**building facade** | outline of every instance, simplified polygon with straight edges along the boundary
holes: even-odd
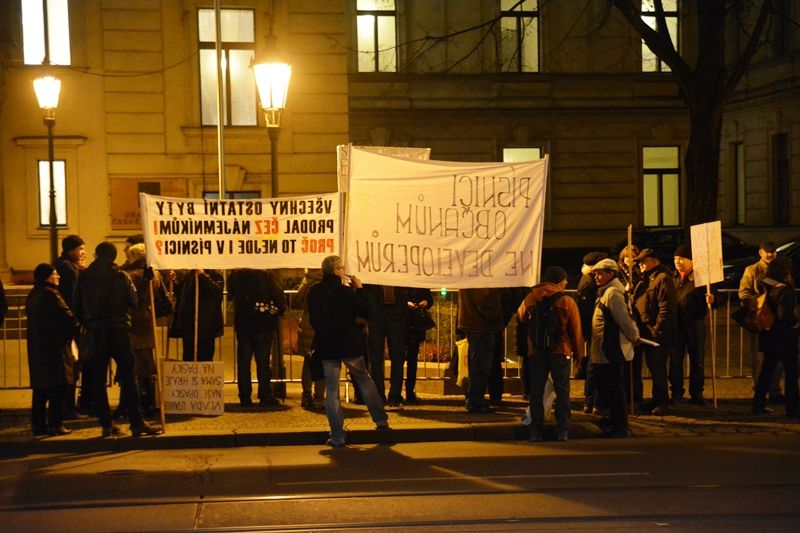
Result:
[[[0,275],[29,270],[49,256],[47,137],[31,82],[43,72],[41,52],[35,47],[36,19],[49,18],[54,29],[66,21],[67,35],[50,37],[50,68],[63,82],[53,135],[60,235],[80,234],[91,248],[104,238],[119,242],[139,229],[137,193],[195,197],[218,194],[222,173],[226,192],[237,197],[271,195],[270,145],[248,62],[264,50],[270,33],[294,71],[278,144],[278,195],[288,196],[335,191],[337,144],[430,147],[433,160],[487,161],[550,155],[545,247],[606,247],[624,237],[626,227],[681,225],[683,204],[691,189],[681,168],[690,129],[686,108],[671,74],[642,44],[638,36],[606,0],[551,2],[528,0],[228,0],[222,1],[222,55],[225,72],[224,171],[219,173],[215,80],[213,5],[210,0],[48,0],[47,17],[24,0],[0,1]],[[797,24],[771,25],[770,45],[762,48],[729,101],[724,120],[718,210],[723,225],[749,241],[792,236],[800,223],[800,98]],[[663,2],[675,43],[685,58],[693,56],[694,15],[675,0]],[[800,19],[796,2],[780,2],[787,21]]]

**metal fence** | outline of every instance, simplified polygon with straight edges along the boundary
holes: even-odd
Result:
[[[418,381],[445,379],[455,345],[458,291],[436,292],[430,312],[437,326],[430,331],[420,349]],[[751,354],[755,347],[755,338],[730,320],[731,313],[739,304],[735,290],[719,290],[720,303],[714,311],[714,331],[717,336],[716,368],[718,377],[736,377],[749,376],[751,372]],[[7,295],[9,311],[0,333],[0,389],[29,388],[25,328],[25,295],[10,291]],[[303,354],[297,353],[298,325],[301,313],[293,305],[296,291],[286,291],[288,310],[283,319],[281,329],[282,361],[285,371],[284,379],[273,375],[273,382],[300,382]],[[215,360],[225,362],[225,382],[235,382],[237,374],[236,342],[229,313],[223,336],[217,340]],[[516,351],[516,321],[512,320],[505,332],[506,356],[503,364],[505,379],[518,379],[521,362]],[[180,359],[182,349],[180,339],[167,338],[167,321],[163,319],[157,328],[160,355],[175,359]],[[706,362],[706,376],[711,374],[710,335],[707,335]]]

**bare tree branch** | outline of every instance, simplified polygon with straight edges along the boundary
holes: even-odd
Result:
[[[762,37],[763,30],[768,20],[771,9],[771,0],[763,0],[757,21],[750,36],[744,51],[738,59],[731,70],[723,87],[721,96],[725,98],[733,91],[741,78],[749,66],[751,61],[757,50]]]

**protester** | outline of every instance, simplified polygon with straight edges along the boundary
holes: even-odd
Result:
[[[755,310],[757,297],[765,292],[766,288],[761,282],[765,278],[768,265],[777,258],[776,243],[770,240],[764,240],[759,247],[759,261],[747,267],[744,272],[739,287],[738,294],[741,304]],[[746,333],[750,339],[750,348],[752,359],[753,384],[758,382],[764,358],[764,351],[760,337]],[[769,403],[783,403],[785,398],[780,389],[780,381],[782,373],[782,365],[779,361],[770,377],[769,386]]]
[[[301,407],[316,410],[325,409],[325,383],[324,379],[313,380],[311,368],[312,364],[311,355],[313,346],[314,330],[311,324],[308,311],[307,298],[310,288],[319,283],[322,278],[322,269],[307,269],[301,281],[294,299],[294,308],[302,312],[298,325],[298,352],[304,356],[301,374],[302,389],[301,402]]]
[[[504,329],[502,300],[500,290],[495,288],[460,289],[458,302],[457,327],[466,335],[468,347],[468,359],[469,377],[466,393],[466,408],[470,413],[479,414],[494,413],[485,398],[491,373],[493,355],[498,332]]]
[[[692,405],[706,405],[703,393],[704,387],[704,369],[707,307],[715,304],[715,293],[708,293],[705,286],[695,287],[695,276],[693,266],[691,246],[682,243],[674,253],[678,327],[677,344],[669,363],[669,380],[671,388],[671,404],[676,405],[681,402],[684,394],[684,360],[688,351],[690,369],[689,378],[689,391]]]
[[[138,306],[138,295],[131,278],[115,264],[117,249],[113,243],[104,240],[95,249],[95,259],[79,277],[76,286],[74,303],[76,315],[87,331],[83,343],[81,356],[92,367],[93,385],[93,397],[103,437],[120,435],[120,429],[112,423],[106,387],[106,375],[110,359],[114,359],[117,369],[117,377],[125,400],[131,432],[134,436],[159,434],[160,430],[145,423],[139,406],[137,385],[134,374],[134,356],[131,338],[131,311]]]
[[[406,366],[406,379],[405,384],[406,394],[405,401],[409,404],[418,404],[418,398],[415,390],[417,375],[419,351],[421,344],[425,339],[428,330],[436,326],[430,315],[429,310],[433,303],[431,289],[418,288],[408,289],[408,299],[407,303],[408,309],[405,356]]]
[[[621,251],[617,262],[619,270],[617,275],[623,284],[629,312],[633,313],[633,291],[641,278],[642,273],[635,263],[635,259],[640,253],[639,247],[633,244],[625,246]],[[643,394],[642,368],[643,362],[643,350],[636,349],[632,360],[624,365],[624,378],[626,399],[634,405],[638,405],[642,402]]]
[[[129,261],[127,258],[128,252],[131,247],[138,244],[144,244],[144,235],[141,233],[129,236],[125,239],[125,243],[123,249],[123,253],[125,254],[126,260],[121,266],[122,270],[127,270],[129,265]]]
[[[662,416],[668,414],[668,402],[667,364],[676,343],[677,333],[677,306],[675,282],[669,269],[661,263],[654,250],[645,247],[635,259],[639,266],[643,276],[634,288],[634,315],[642,337],[656,342],[658,346],[648,346],[645,351],[645,357],[652,380],[652,404],[644,410],[655,416]]]
[[[760,341],[764,354],[763,367],[756,384],[753,402],[754,415],[771,412],[766,406],[767,395],[774,369],[779,361],[783,363],[785,374],[785,408],[787,417],[796,418],[800,413],[800,392],[798,392],[798,319],[795,312],[796,300],[795,287],[791,276],[792,262],[789,257],[778,257],[769,262],[765,275],[761,282],[767,292],[767,303],[774,317],[774,325],[760,334]]]
[[[591,271],[598,289],[598,295],[592,319],[590,350],[590,358],[594,368],[598,394],[603,397],[609,411],[609,417],[601,420],[601,427],[605,438],[624,438],[630,436],[625,399],[626,384],[623,379],[625,362],[633,359],[635,346],[640,343],[638,328],[629,313],[624,288],[618,277],[619,271],[618,264],[610,259],[602,259],[593,266]]]
[[[581,270],[582,275],[576,290],[576,298],[581,320],[581,328],[587,344],[591,344],[591,335],[592,317],[594,312],[597,294],[597,286],[591,271],[592,267],[599,261],[608,257],[605,252],[594,251],[586,254],[583,258],[583,264]],[[600,412],[606,408],[601,399],[596,393],[596,385],[594,377],[594,366],[585,356],[582,360],[577,361],[580,373],[584,376],[584,402],[583,411],[587,413]]]
[[[327,256],[322,263],[323,279],[310,289],[307,299],[310,320],[315,332],[314,347],[315,356],[321,360],[326,386],[326,412],[330,427],[329,445],[336,448],[346,446],[346,437],[343,425],[343,415],[339,394],[339,381],[342,362],[347,367],[353,380],[357,383],[372,419],[378,429],[389,429],[388,420],[380,395],[366,369],[364,355],[365,344],[363,327],[368,310],[368,304],[364,296],[362,282],[351,276],[351,286],[344,286],[345,268],[339,256]]]
[[[58,291],[59,274],[51,264],[41,263],[34,270],[34,286],[26,301],[27,326],[26,330],[30,383],[33,390],[32,395],[31,422],[33,435],[65,435],[72,432],[63,425],[62,405],[67,385],[74,382],[74,368],[75,362],[71,347],[73,339],[80,333],[80,324]]]
[[[364,285],[364,293],[369,306],[368,335],[369,372],[381,398],[385,401],[387,410],[402,410],[403,368],[405,359],[407,316],[408,288],[383,285]],[[387,347],[390,361],[390,384],[388,398],[385,392],[385,354]]]
[[[215,353],[215,339],[223,335],[222,305],[224,286],[224,278],[219,270],[188,270],[176,283],[177,300],[172,324],[169,330],[169,336],[182,339],[183,361],[212,361]],[[199,287],[197,321],[195,321],[195,279]],[[197,322],[197,337],[195,340],[195,322]],[[197,345],[197,353],[195,359],[195,341]]]
[[[271,384],[270,351],[274,337],[279,326],[279,318],[286,310],[285,294],[279,287],[272,272],[267,270],[245,269],[236,269],[230,275],[228,281],[229,296],[234,300],[234,327],[237,343],[237,381],[240,404],[243,408],[252,406],[251,361],[255,358],[258,383],[258,395],[260,407],[273,407],[280,404],[274,396]]]
[[[534,286],[518,308],[517,316],[520,323],[528,325],[528,344],[529,402],[531,417],[529,429],[531,442],[543,441],[544,408],[543,403],[545,386],[550,375],[556,393],[555,410],[557,425],[557,441],[567,441],[570,419],[569,392],[570,359],[574,357],[584,357],[584,342],[582,334],[579,310],[575,301],[564,293],[567,283],[567,273],[562,267],[550,266],[545,272],[543,282]]]

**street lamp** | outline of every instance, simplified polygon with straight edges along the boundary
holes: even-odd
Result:
[[[49,209],[50,242],[51,262],[55,262],[58,257],[58,229],[57,225],[55,180],[54,175],[54,146],[53,127],[55,123],[55,112],[57,108],[60,93],[61,81],[57,78],[47,75],[33,81],[34,88],[40,108],[45,112],[43,120],[48,132],[49,191],[49,198],[50,202]]]
[[[272,48],[273,53],[268,55],[266,60],[254,62],[253,69],[259,95],[267,127],[271,148],[271,181],[272,197],[278,197],[278,180],[277,163],[278,141],[281,123],[282,113],[286,106],[288,87],[291,75],[291,66],[278,58],[274,52],[274,36],[270,35],[268,39],[268,49]]]

